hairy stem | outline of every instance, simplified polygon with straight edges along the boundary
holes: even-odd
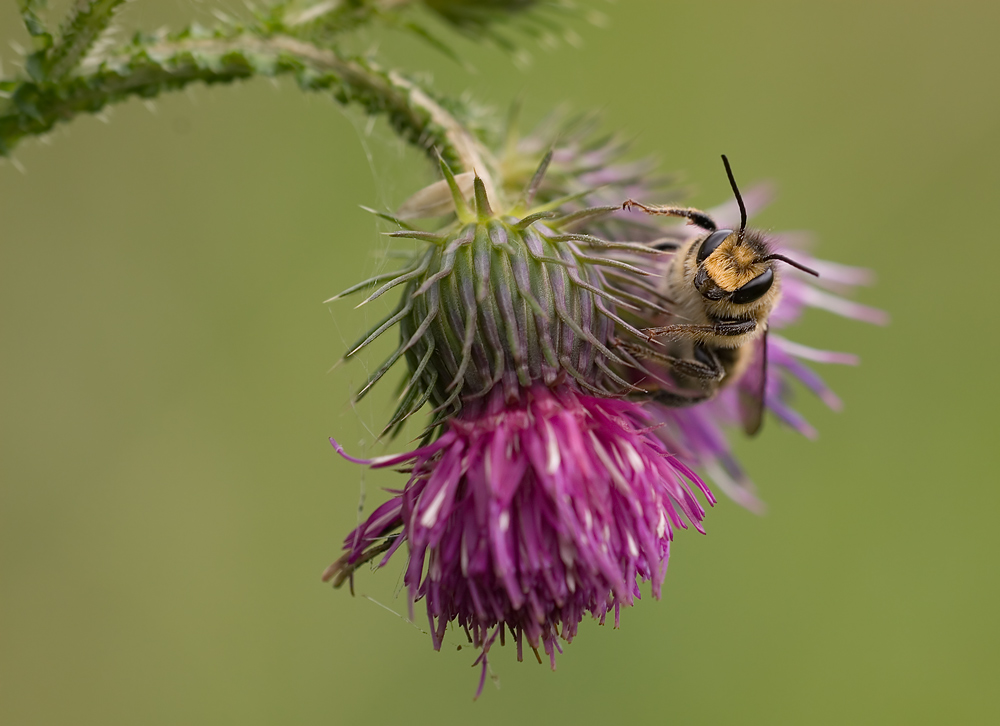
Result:
[[[162,92],[182,88],[193,82],[226,83],[258,76],[293,75],[304,90],[329,90],[340,104],[358,103],[370,113],[385,113],[395,131],[433,157],[440,153],[453,168],[476,171],[488,182],[494,163],[482,144],[453,113],[419,85],[397,73],[384,71],[362,58],[345,57],[332,49],[319,47],[286,35],[262,36],[243,33],[232,37],[186,38],[135,45],[104,56],[88,59],[83,73],[69,77],[56,84],[29,80],[10,87],[10,98],[0,106],[0,153],[7,153],[21,138],[45,133],[60,121],[67,121],[82,113],[95,113],[106,105],[132,97],[151,98]]]

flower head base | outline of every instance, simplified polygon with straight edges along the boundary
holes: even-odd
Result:
[[[405,420],[430,400],[436,414],[432,428],[456,414],[467,400],[485,397],[499,385],[510,402],[536,382],[555,387],[571,380],[576,387],[600,395],[613,395],[631,387],[612,367],[624,362],[614,351],[616,327],[641,337],[639,332],[617,314],[620,307],[637,309],[649,303],[626,290],[613,291],[605,278],[623,274],[630,279],[648,274],[634,265],[592,252],[621,247],[637,255],[654,256],[660,253],[648,246],[606,242],[594,236],[572,233],[573,225],[613,211],[610,207],[589,208],[561,216],[553,210],[559,203],[530,208],[534,193],[548,163],[548,156],[518,203],[507,212],[493,212],[482,179],[474,178],[475,209],[470,209],[450,168],[441,163],[456,220],[437,234],[407,228],[390,234],[431,243],[400,271],[368,280],[345,291],[342,295],[382,283],[366,298],[365,303],[400,285],[406,284],[399,306],[355,344],[344,357],[352,357],[393,325],[399,324],[400,345],[360,390],[359,399],[404,355],[408,365],[408,377],[398,409],[386,429],[397,430]]]
[[[611,610],[618,625],[619,609],[639,597],[638,580],[651,580],[653,595],[659,597],[674,528],[692,525],[700,531],[704,510],[694,495],[694,487],[712,504],[712,494],[693,472],[669,452],[646,425],[646,415],[635,402],[583,395],[570,385],[554,390],[538,384],[524,390],[512,405],[498,388],[489,396],[467,404],[435,442],[405,454],[360,462],[376,467],[408,465],[413,469],[405,489],[379,508],[345,540],[346,555],[328,569],[325,577],[341,584],[360,564],[385,552],[379,564],[384,565],[405,540],[411,554],[404,578],[411,600],[425,599],[435,648],[440,648],[448,622],[457,621],[481,650],[485,675],[486,655],[495,639],[507,629],[515,639],[520,661],[523,639],[533,649],[544,648],[554,668],[558,636],[570,642],[587,612],[602,622]]]

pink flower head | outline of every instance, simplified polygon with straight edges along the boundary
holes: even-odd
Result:
[[[511,404],[498,390],[476,405],[468,402],[434,442],[408,453],[369,460],[350,459],[373,467],[412,466],[406,486],[345,539],[346,555],[328,569],[323,578],[344,581],[361,564],[384,552],[378,566],[385,565],[405,540],[410,556],[404,578],[412,602],[424,598],[435,648],[440,648],[448,622],[457,621],[481,651],[482,689],[490,646],[507,631],[516,641],[519,661],[524,639],[532,649],[544,648],[554,669],[559,637],[570,642],[587,612],[602,622],[612,610],[617,627],[620,609],[640,597],[638,582],[650,580],[654,596],[659,596],[675,527],[700,526],[705,513],[693,491],[698,488],[710,504],[715,499],[699,477],[669,452],[647,426],[648,416],[636,402],[583,395],[570,385],[554,389],[535,384]]]

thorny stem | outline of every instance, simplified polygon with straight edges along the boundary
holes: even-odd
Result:
[[[371,113],[385,113],[395,131],[435,159],[439,153],[453,168],[477,171],[492,192],[494,188],[490,175],[495,163],[485,147],[448,108],[413,81],[396,72],[380,70],[374,63],[281,34],[269,36],[241,33],[231,37],[187,38],[136,45],[113,53],[87,58],[82,73],[57,82],[28,80],[15,84],[6,83],[9,99],[0,103],[0,154],[5,154],[24,137],[46,133],[57,123],[131,97],[151,98],[166,90],[176,90],[194,82],[225,83],[261,76],[293,75],[304,90],[330,90],[340,104],[358,103]]]

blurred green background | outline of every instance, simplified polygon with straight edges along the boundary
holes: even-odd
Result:
[[[771,178],[780,198],[757,221],[766,228],[815,230],[822,258],[872,267],[881,279],[860,300],[889,310],[893,324],[882,329],[813,312],[788,337],[815,346],[858,352],[863,366],[821,370],[846,403],[837,415],[804,396],[800,406],[822,435],[807,442],[771,420],[760,438],[737,447],[771,509],[759,518],[724,500],[708,514],[708,536],[680,533],[661,600],[624,612],[619,632],[586,620],[553,673],[504,649],[490,659],[502,685],[474,704],[473,650],[432,651],[428,637],[361,594],[405,614],[396,568],[359,574],[357,598],[318,581],[355,519],[362,485],[368,512],[401,477],[366,471],[337,458],[325,438],[336,434],[353,453],[386,451],[370,434],[390,415],[390,385],[353,410],[346,402],[376,358],[327,371],[378,311],[320,302],[382,265],[380,227],[358,205],[392,208],[433,177],[430,167],[377,124],[284,82],[204,89],[114,107],[108,124],[89,116],[57,129],[48,145],[27,141],[16,154],[25,171],[0,168],[0,724],[238,724],[643,722],[809,724],[1000,723],[997,438],[996,210],[1000,188],[1000,5],[980,2],[592,2],[608,23],[570,22],[583,47],[534,48],[535,62],[526,72],[497,50],[455,40],[478,71],[471,74],[417,43],[391,33],[365,37],[405,68],[433,70],[441,89],[471,92],[502,109],[519,94],[531,121],[561,103],[603,110],[608,128],[634,137],[636,154],[657,154],[666,170],[684,170],[700,207],[730,198],[718,154],[729,154],[742,185]],[[141,0],[126,7],[122,23],[133,28],[210,18],[211,2]],[[0,38],[27,44],[12,0],[0,6]]]

